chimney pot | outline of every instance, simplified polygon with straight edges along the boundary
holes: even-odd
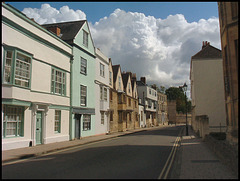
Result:
[[[146,78],[145,77],[141,77],[140,79],[142,83],[143,82],[145,85],[146,83]]]

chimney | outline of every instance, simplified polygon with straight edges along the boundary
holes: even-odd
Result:
[[[47,28],[48,30],[54,33],[58,36],[59,36],[61,32],[60,28],[56,26],[52,26],[52,27]]]
[[[206,47],[208,45],[210,45],[210,42],[204,41],[203,42],[202,49]]]
[[[132,80],[136,81],[136,73],[133,73],[132,76]]]
[[[154,83],[151,87],[155,90],[156,90],[156,85]]]
[[[125,74],[125,71],[123,71],[122,74]]]
[[[140,79],[142,83],[143,82],[145,85],[146,83],[146,78],[145,77],[141,77]]]

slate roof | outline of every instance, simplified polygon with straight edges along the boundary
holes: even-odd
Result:
[[[209,44],[196,54],[193,57],[192,55],[192,59],[211,59],[222,58],[222,51],[214,47]]]
[[[147,84],[145,84],[141,81],[136,81],[137,86],[147,86]]]
[[[65,22],[49,24],[43,24],[42,27],[46,28],[58,26],[61,30],[61,35],[62,33],[61,39],[68,42],[73,42],[73,40],[83,25],[86,21],[87,20],[81,20],[79,21]]]
[[[126,74],[122,74],[122,78],[124,87],[124,89],[126,89],[128,81],[128,77],[131,75],[128,73],[124,73]]]
[[[118,70],[120,66],[121,65],[112,65],[113,73],[113,78],[114,84],[116,82],[117,74],[118,74]]]

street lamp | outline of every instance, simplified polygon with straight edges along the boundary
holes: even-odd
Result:
[[[186,98],[187,85],[188,84],[184,83],[183,88],[182,86],[184,93],[185,91],[185,96],[186,100],[185,98],[186,108],[186,136],[188,136],[188,130],[187,117],[187,96]]]

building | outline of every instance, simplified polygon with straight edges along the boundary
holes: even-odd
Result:
[[[224,82],[225,104],[226,113],[227,135],[227,140],[233,143],[238,143],[238,100],[239,96],[238,89],[238,60],[239,62],[238,55],[239,50],[238,47],[238,2],[218,2],[218,6],[220,31],[221,43],[223,58],[223,66]]]
[[[60,36],[62,40],[63,40],[73,47],[72,53],[73,55],[73,59],[71,63],[71,104],[70,127],[70,139],[80,139],[80,137],[83,137],[95,135],[95,73],[95,69],[96,59],[94,46],[90,31],[87,20],[83,20],[79,21],[65,22],[62,23],[46,24],[42,26]]]
[[[2,3],[2,150],[6,150],[13,149],[69,140],[69,125],[70,103],[70,62],[72,58],[72,46],[64,42],[56,35],[48,31],[31,19],[30,19],[18,10],[7,4]]]
[[[140,81],[137,81],[137,87],[138,95],[141,100],[143,105],[144,105],[144,111],[146,114],[146,127],[158,126],[156,124],[156,115],[157,109],[156,111],[157,103],[157,91],[154,89],[150,87],[146,84],[146,78],[141,76]]]
[[[136,74],[132,74],[131,72],[126,72],[128,73],[123,72],[122,75],[123,84],[124,88],[124,92],[126,97],[125,105],[126,103],[126,109],[124,114],[126,114],[126,130],[132,129],[139,128],[138,116],[139,112],[138,107],[138,99],[136,81]],[[124,125],[123,126],[124,128]]]
[[[222,51],[210,45],[210,43],[206,41],[207,42],[203,42],[202,49],[196,54],[191,58],[190,76],[191,84],[191,90],[192,108],[193,106],[192,113],[192,126],[195,132],[199,132],[201,128],[201,123],[197,122],[197,117],[199,116],[206,115],[208,118],[208,130],[205,130],[206,135],[210,132],[217,132],[224,131],[226,128],[224,98],[224,84],[223,80],[222,57]]]
[[[95,83],[95,99],[96,103],[94,104],[96,105],[95,110],[95,135],[99,135],[108,133],[110,128],[109,117],[109,112],[108,114],[109,108],[109,88],[110,90],[109,83],[109,59],[97,48],[95,48],[96,60],[96,69],[95,74],[96,72]]]
[[[159,125],[163,125],[168,124],[167,103],[167,95],[164,94],[158,91],[157,92],[157,124]]]

